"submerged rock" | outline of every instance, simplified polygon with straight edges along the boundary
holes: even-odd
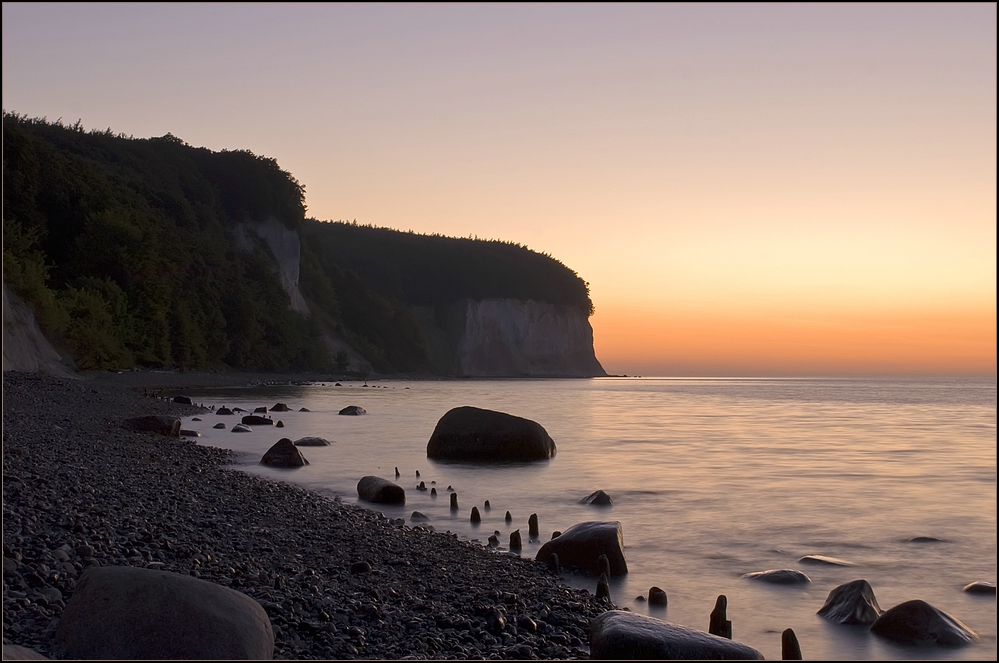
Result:
[[[265,466],[276,467],[300,467],[310,464],[301,452],[289,438],[282,438],[269,449],[263,456],[260,462]]]
[[[963,591],[972,594],[988,594],[995,595],[997,592],[997,587],[995,583],[983,581],[975,581],[963,587]]]
[[[287,412],[291,410],[286,404],[282,403],[276,403],[271,409],[271,411],[276,412]]]
[[[330,446],[330,441],[320,437],[314,437],[310,436],[300,438],[293,443],[297,446],[309,446],[313,447],[326,446]]]
[[[241,417],[241,423],[249,426],[258,425],[273,425],[274,423],[273,419],[253,414]]]
[[[359,498],[366,501],[376,503],[405,504],[405,492],[402,487],[388,480],[375,476],[370,475],[362,478],[357,485],[357,490]]]
[[[921,600],[913,600],[898,605],[883,613],[871,626],[871,632],[903,644],[916,645],[935,644],[949,646],[962,646],[978,640],[978,635],[954,617]]]
[[[555,443],[541,425],[531,420],[500,412],[467,406],[455,408],[447,412],[438,422],[427,446],[427,457],[439,460],[486,462],[516,461],[521,462],[550,459],[556,452]]]
[[[272,659],[274,647],[274,636],[269,617],[258,602],[246,595],[211,582],[176,573],[129,567],[110,566],[89,569],[83,575],[61,615],[55,639],[65,650],[67,658],[78,659],[161,660]]]
[[[763,660],[762,654],[755,649],[728,639],[624,610],[612,610],[595,617],[590,623],[590,642],[591,658],[606,660],[696,660],[700,659],[751,660]]]
[[[216,412],[217,415],[232,415],[234,414],[232,410],[224,406],[219,408]]]
[[[854,566],[854,564],[847,561],[832,557],[820,555],[807,555],[798,559],[799,563],[818,565],[843,566]]]
[[[606,555],[612,577],[627,574],[628,570],[623,550],[623,531],[619,521],[601,522],[590,521],[574,525],[564,531],[559,537],[549,541],[542,546],[536,556],[536,560],[547,561],[552,553],[556,553],[563,567],[577,568],[592,575],[598,575],[601,571],[600,555]]]
[[[602,490],[598,490],[580,500],[579,504],[584,504],[598,506],[606,506],[613,505],[613,500],[607,493]]]
[[[828,596],[824,606],[816,613],[836,623],[854,625],[868,625],[876,621],[882,612],[870,584],[865,579],[859,579],[839,586],[832,590]]]
[[[362,415],[366,414],[366,410],[359,406],[347,406],[338,412],[339,415],[355,416]]]
[[[786,569],[779,570],[770,570],[748,573],[743,575],[742,578],[756,580],[773,584],[799,584],[810,583],[810,578],[801,571]]]
[[[243,433],[252,432],[252,429],[250,427],[243,424],[236,424],[232,427],[231,432],[236,433]]]
[[[213,426],[214,429],[222,429],[226,428],[226,425],[225,424],[220,422]]]

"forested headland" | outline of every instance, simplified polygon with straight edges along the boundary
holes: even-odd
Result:
[[[219,151],[193,147],[171,134],[147,140],[3,112],[3,280],[31,306],[48,338],[82,369],[160,368],[194,370],[300,371],[345,368],[344,356],[331,355],[324,337],[333,337],[349,345],[379,373],[428,372],[427,342],[412,312],[417,305],[441,311],[460,299],[512,298],[575,306],[587,315],[593,312],[587,284],[558,260],[510,242],[445,237],[306,218],[305,187],[273,160],[245,150]],[[308,315],[292,310],[273,255],[262,238],[250,251],[235,240],[237,226],[275,219],[301,237],[299,288],[309,307]]]

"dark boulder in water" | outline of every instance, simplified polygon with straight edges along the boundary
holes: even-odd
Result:
[[[542,546],[536,556],[536,560],[547,561],[552,553],[558,554],[561,566],[575,568],[592,575],[598,575],[602,572],[600,556],[606,555],[611,577],[628,574],[628,569],[624,555],[623,534],[621,525],[619,521],[601,522],[590,521],[574,525],[566,530],[557,538],[549,541]]]
[[[218,415],[232,415],[234,414],[232,410],[224,406],[220,408],[216,411],[217,416]]]
[[[180,435],[181,420],[179,418],[167,415],[148,415],[125,420],[124,425],[127,429],[139,432],[150,432],[175,437]]]
[[[187,437],[201,437],[200,432],[194,430],[184,429],[180,429],[180,436]]]
[[[242,417],[241,423],[252,426],[255,425],[273,425],[274,421],[271,419],[266,417],[255,415],[247,415]]]
[[[282,403],[276,403],[271,409],[272,412],[287,412],[291,410],[286,404]]]
[[[438,422],[427,446],[427,457],[439,460],[486,462],[522,462],[549,459],[556,454],[555,443],[541,425],[531,420],[500,412],[467,406],[455,408],[447,412]]]
[[[800,584],[809,583],[810,579],[807,575],[800,571],[788,569],[780,569],[778,570],[770,570],[748,573],[741,576],[744,578],[766,582],[773,584]]]
[[[310,436],[300,438],[293,443],[297,446],[309,446],[313,447],[326,446],[330,446],[331,443],[326,439],[319,437]]]
[[[225,424],[220,422],[212,427],[215,429],[222,429],[226,428],[226,425]]]
[[[606,506],[613,505],[613,500],[607,493],[602,490],[599,490],[580,500],[580,504],[584,504],[598,506]]]
[[[359,498],[366,501],[376,503],[405,504],[405,491],[401,486],[385,479],[375,476],[370,475],[362,478],[357,485],[357,490]]]
[[[762,654],[755,649],[729,639],[624,610],[612,610],[603,613],[592,620],[590,626],[590,655],[591,659],[618,660],[763,660]]]
[[[854,564],[847,561],[832,557],[820,555],[807,555],[798,559],[799,563],[817,565],[842,566],[854,566]]]
[[[978,640],[978,635],[954,617],[921,600],[913,600],[898,605],[883,613],[871,626],[871,632],[900,643],[911,645],[926,645],[933,644],[949,646],[962,646]]]
[[[837,623],[852,625],[868,625],[876,621],[882,612],[870,584],[865,579],[859,579],[836,587],[830,592],[824,605],[817,613],[825,618]]]
[[[189,405],[193,405],[193,402],[191,398],[183,395],[178,395],[173,398],[173,402],[176,403]]]
[[[269,449],[263,456],[261,460],[261,464],[272,467],[284,467],[288,468],[297,467],[301,467],[309,464],[301,452],[289,438],[282,438]]]
[[[261,414],[265,414],[269,411],[268,410],[265,406],[259,406],[261,407],[257,407],[252,411],[255,413]]]
[[[995,583],[983,581],[975,581],[963,587],[963,591],[972,594],[985,594],[996,595],[997,591],[997,587]]]
[[[252,432],[252,429],[248,426],[244,424],[236,424],[232,427],[231,432],[236,433],[245,433]]]
[[[347,406],[338,412],[339,415],[355,416],[362,415],[366,414],[366,410],[359,406]]]

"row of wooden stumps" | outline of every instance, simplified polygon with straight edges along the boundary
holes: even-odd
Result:
[[[723,595],[718,595],[715,606],[710,615],[708,632],[714,635],[732,639],[732,622],[727,619],[727,597]],[[789,628],[783,631],[781,637],[782,660],[803,660],[799,644],[793,630]]]

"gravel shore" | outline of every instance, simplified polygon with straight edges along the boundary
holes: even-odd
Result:
[[[62,379],[35,373],[6,372],[3,377],[3,443],[4,643],[26,646],[51,657],[61,656],[53,637],[61,613],[81,573],[90,566],[123,565],[161,569],[191,575],[239,590],[263,604],[275,628],[275,659],[369,659],[559,659],[588,658],[588,624],[593,617],[613,607],[608,600],[565,586],[544,564],[493,552],[450,535],[394,524],[380,514],[293,486],[256,477],[228,468],[232,452],[174,438],[130,432],[121,427],[125,418],[147,414],[190,415],[198,409],[142,396],[112,381]],[[366,562],[372,570],[358,572],[359,562]]]

